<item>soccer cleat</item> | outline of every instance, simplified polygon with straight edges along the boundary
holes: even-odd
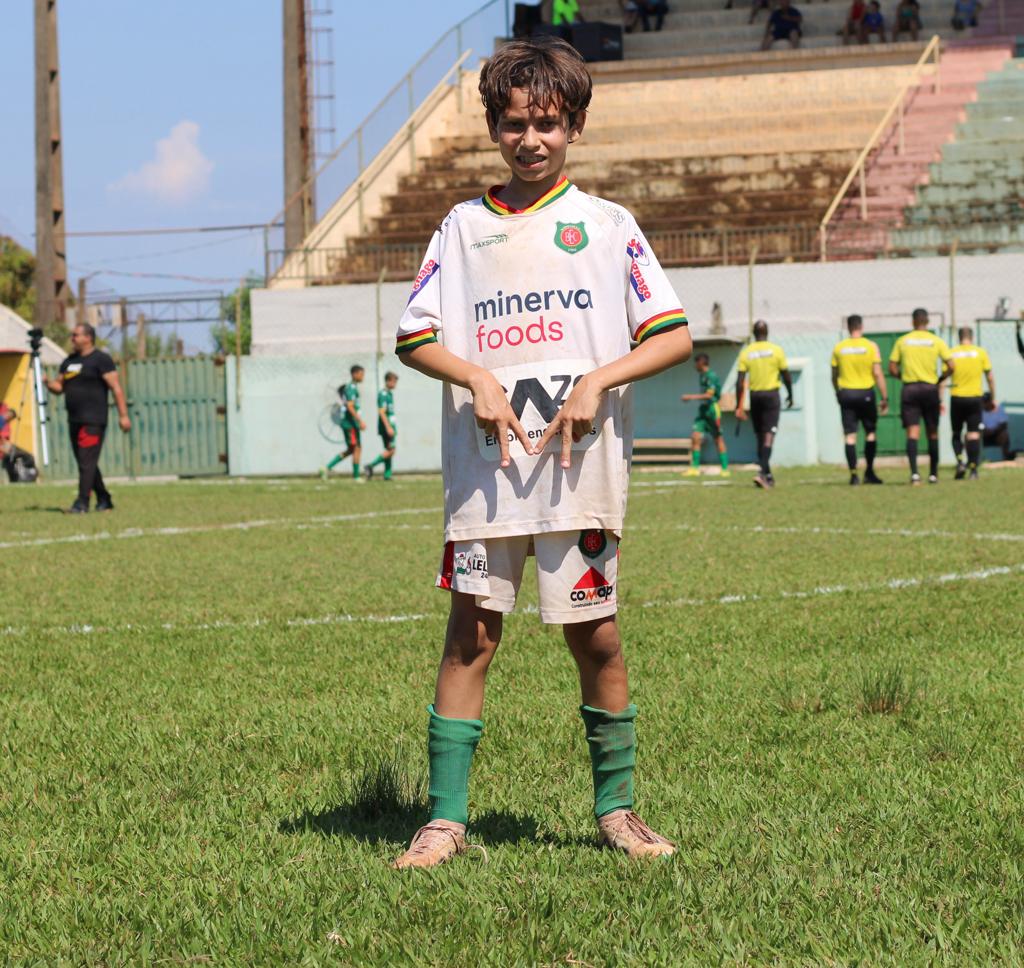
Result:
[[[76,500],[67,510],[65,513],[72,514],[81,514],[88,513],[89,509],[87,505],[84,505],[80,502]]]
[[[353,483],[358,484],[366,484],[367,477],[362,476],[353,478]]]
[[[325,482],[328,480],[329,470],[326,466],[322,466],[319,470],[319,476],[321,480]]]
[[[731,471],[728,469],[723,469],[720,474],[720,477],[725,478],[731,478]]]
[[[691,467],[683,472],[683,476],[688,477],[699,477],[700,473],[699,468]]]
[[[766,480],[769,488],[774,488],[776,482],[773,474],[770,473],[766,475]]]
[[[969,480],[979,480],[979,475],[978,471],[976,467],[971,467],[968,477]]]
[[[954,479],[957,480],[961,480],[965,478],[966,472],[966,466],[962,462],[958,462],[956,468]]]
[[[95,512],[106,512],[115,510],[112,500],[108,499],[104,501],[98,501],[95,507]]]
[[[911,475],[910,482],[911,486],[919,486],[922,484],[920,475],[915,473]]]
[[[762,474],[758,473],[753,480],[755,486],[762,489],[767,489],[772,486],[768,478]]]
[[[465,825],[445,820],[434,820],[419,829],[413,837],[408,849],[391,863],[391,867],[396,870],[412,868],[428,868],[435,867],[477,845],[467,845],[465,838]],[[486,860],[486,851],[481,847],[476,847],[483,852]]]
[[[364,469],[365,478],[368,480],[372,479],[375,473],[373,465],[367,465]]]
[[[850,476],[849,485],[854,486],[858,485],[861,483],[857,473],[853,472]]]
[[[870,470],[865,473],[864,480],[864,484],[875,485],[880,485],[884,482],[875,474],[873,470]]]
[[[676,847],[669,841],[653,832],[632,810],[620,809],[598,818],[601,845],[624,852],[628,857],[647,857],[668,856],[675,853]]]
[[[934,474],[930,474],[928,480],[928,484],[938,484],[938,477]]]

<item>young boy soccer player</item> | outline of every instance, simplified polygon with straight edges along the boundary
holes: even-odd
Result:
[[[338,392],[342,408],[340,423],[347,449],[333,458],[320,472],[321,478],[326,481],[330,471],[347,457],[352,456],[352,465],[353,479],[359,483],[363,480],[360,476],[361,442],[361,431],[366,429],[360,414],[360,397],[359,384],[364,380],[365,372],[363,367],[357,364],[350,367],[350,381],[338,387]]]
[[[633,813],[634,716],[616,621],[618,546],[625,510],[632,432],[629,384],[688,359],[691,345],[686,318],[662,269],[627,210],[581,192],[562,175],[568,145],[583,132],[592,84],[581,56],[560,39],[544,37],[507,44],[482,68],[480,86],[489,132],[511,174],[507,184],[455,207],[435,232],[398,329],[397,350],[406,364],[443,382],[442,450],[445,499],[445,546],[437,585],[452,592],[450,617],[428,725],[430,818],[394,867],[433,867],[465,850],[469,766],[481,735],[485,674],[501,638],[503,614],[512,611],[528,553],[536,556],[542,622],[560,625],[580,673],[583,718],[591,759],[600,842],[634,856],[670,855],[675,849]]]
[[[716,373],[710,369],[710,359],[706,353],[699,353],[694,358],[695,367],[699,375],[700,394],[683,394],[680,399],[685,402],[701,401],[692,431],[691,467],[685,472],[685,476],[695,477],[700,475],[701,453],[704,433],[710,435],[715,441],[721,466],[721,476],[729,477],[727,448],[721,430],[721,414],[719,403],[722,385]]]
[[[378,391],[377,399],[378,415],[378,433],[382,440],[382,453],[366,467],[366,475],[368,479],[372,477],[376,466],[380,464],[384,466],[383,480],[388,481],[392,479],[392,459],[395,453],[396,427],[394,412],[394,391],[398,381],[398,375],[390,371],[385,374],[385,387]]]

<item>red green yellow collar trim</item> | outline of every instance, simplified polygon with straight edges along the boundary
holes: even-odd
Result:
[[[494,186],[485,193],[482,200],[485,207],[493,213],[502,216],[530,214],[539,210],[553,203],[567,193],[572,186],[567,177],[563,176],[552,188],[529,205],[521,209],[513,208],[497,198],[497,192],[501,191],[505,186]]]

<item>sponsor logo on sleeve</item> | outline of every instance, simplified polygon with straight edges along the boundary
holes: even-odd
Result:
[[[626,250],[631,259],[636,262],[645,267],[649,266],[650,262],[649,256],[646,249],[640,241],[634,236],[627,244]]]
[[[412,302],[416,296],[426,285],[429,281],[438,271],[440,267],[438,260],[430,259],[423,266],[415,279],[407,305]]]
[[[485,248],[494,245],[501,244],[508,241],[509,237],[504,233],[496,233],[472,243],[470,247],[473,250]]]
[[[556,228],[554,239],[555,245],[570,254],[575,254],[585,248],[589,241],[584,222],[572,223],[556,222]]]

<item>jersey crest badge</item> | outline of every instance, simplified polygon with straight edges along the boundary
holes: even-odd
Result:
[[[557,246],[570,254],[575,254],[585,248],[589,241],[584,222],[574,223],[568,223],[556,222],[554,241]]]

